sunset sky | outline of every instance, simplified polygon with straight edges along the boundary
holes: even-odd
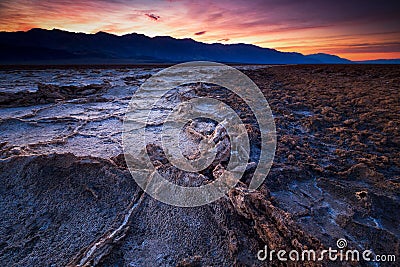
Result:
[[[152,36],[168,35],[177,38],[189,38],[208,43],[218,42],[225,43],[246,43],[286,51],[294,51],[307,54],[320,52],[334,54],[354,60],[389,58],[400,58],[400,1],[371,1],[339,0],[327,1],[307,0],[303,1],[291,0],[252,0],[193,1],[177,0],[169,1],[89,0],[74,1],[56,0],[18,0],[12,1],[0,0],[0,31],[25,31],[32,28],[59,29],[77,32],[93,33],[103,31],[120,35],[134,32]]]

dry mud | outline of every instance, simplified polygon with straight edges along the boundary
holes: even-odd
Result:
[[[260,88],[266,97],[274,114],[278,139],[274,163],[263,185],[255,192],[246,189],[257,161],[260,145],[257,124],[249,109],[236,96],[221,88],[199,84],[189,85],[191,91],[181,94],[179,90],[172,92],[172,102],[199,96],[208,96],[223,99],[237,112],[245,124],[251,140],[251,151],[248,169],[240,183],[223,198],[209,205],[193,208],[173,207],[154,200],[138,187],[127,169],[122,151],[121,135],[124,112],[134,91],[158,68],[42,70],[1,70],[0,108],[0,201],[0,264],[6,266],[264,266],[269,263],[257,260],[257,252],[266,245],[271,249],[291,250],[336,248],[336,239],[345,238],[350,249],[371,249],[376,254],[394,254],[399,261],[400,217],[399,213],[400,195],[400,85],[399,66],[320,66],[278,66],[259,68],[241,68]],[[185,126],[182,137],[184,155],[189,158],[199,157],[194,148],[202,137],[215,137],[218,149],[217,160],[199,175],[188,174],[178,170],[169,163],[156,140],[146,148],[154,165],[168,179],[178,184],[197,186],[217,179],[229,160],[229,140],[213,121],[204,120]],[[297,266],[397,266],[393,263],[339,262],[299,262]],[[275,259],[270,265],[286,266]],[[157,134],[157,126],[151,130]]]

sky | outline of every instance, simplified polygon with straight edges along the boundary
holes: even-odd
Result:
[[[216,1],[206,0],[201,1],[177,0],[141,0],[137,1],[121,0],[83,0],[77,1],[55,0],[0,0],[0,31],[25,31],[32,28],[59,29],[77,32],[94,33],[102,31],[120,35],[134,32],[152,36],[171,36],[177,38],[191,38],[197,41],[209,43],[219,42],[227,44],[238,43],[247,43],[288,52],[299,52],[304,54],[321,53],[333,54],[353,60],[400,58],[400,1],[384,0],[379,1],[333,0],[223,0]]]

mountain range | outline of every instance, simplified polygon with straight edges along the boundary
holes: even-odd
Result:
[[[103,32],[99,32],[95,34],[75,33],[56,29],[48,30],[35,28],[25,32],[0,32],[0,64],[112,64],[173,63],[200,60],[228,63],[269,64],[339,64],[362,63],[387,63],[398,64],[400,60],[382,60],[367,62],[355,62],[333,55],[320,53],[309,55],[293,52],[282,52],[274,49],[264,48],[249,44],[223,44],[217,43],[209,44],[196,41],[192,39],[177,39],[167,36],[148,37],[142,34],[133,33],[119,36]]]

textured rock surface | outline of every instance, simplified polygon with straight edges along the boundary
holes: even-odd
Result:
[[[349,248],[372,249],[375,254],[395,254],[399,259],[400,217],[398,212],[400,200],[399,69],[393,66],[278,66],[261,69],[244,70],[264,93],[274,113],[278,136],[278,145],[274,164],[264,184],[256,192],[245,189],[257,162],[259,146],[259,132],[250,111],[235,96],[215,87],[194,85],[192,92],[178,96],[177,101],[205,95],[226,100],[239,114],[248,129],[251,142],[251,152],[248,170],[240,183],[225,197],[211,204],[195,208],[177,208],[158,202],[140,190],[127,170],[121,148],[122,119],[132,93],[155,69],[96,69],[27,71],[2,71],[3,81],[0,98],[3,107],[0,111],[0,202],[0,261],[2,265],[33,266],[97,265],[102,266],[261,266],[266,263],[257,260],[256,253],[266,245],[271,249],[311,249],[335,248],[338,237],[347,239]],[[218,177],[226,165],[229,138],[223,136],[219,141],[219,160],[200,174],[186,174],[169,165],[156,141],[146,149],[156,167],[172,181],[188,185],[201,185]],[[198,157],[195,147],[202,138],[215,137],[220,130],[213,121],[199,121],[188,125],[182,134],[183,154],[190,159]],[[25,97],[57,92],[63,88],[68,90],[64,97],[53,97],[48,101],[24,102]],[[31,84],[30,93],[12,89],[12,78],[25,86]],[[90,84],[102,87],[89,92]],[[43,85],[43,79],[47,79],[51,85]],[[323,265],[339,266],[325,261]],[[300,263],[312,266],[319,263]],[[19,97],[12,100],[17,91]]]

